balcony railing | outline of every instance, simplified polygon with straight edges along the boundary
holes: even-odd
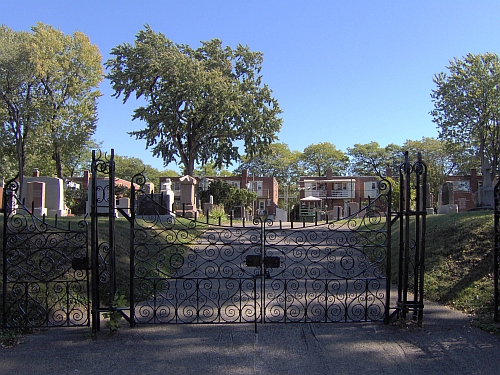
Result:
[[[306,190],[305,193],[305,197],[309,197],[310,196],[318,198],[326,198],[327,194],[326,195],[327,191],[325,190]]]
[[[353,198],[355,197],[354,192],[355,191],[349,190],[332,190],[331,193],[331,197],[334,198]]]
[[[332,190],[330,194],[331,195],[327,195],[327,190],[310,190],[305,192],[305,197],[309,197],[310,196],[318,198],[349,198],[351,199],[355,197],[355,192],[352,190]]]

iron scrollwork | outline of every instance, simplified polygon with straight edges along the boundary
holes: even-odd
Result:
[[[8,328],[24,328],[89,325],[89,294],[88,267],[75,268],[74,264],[87,260],[87,241],[88,233],[86,220],[79,221],[77,229],[65,229],[49,224],[45,217],[41,219],[35,216],[21,203],[16,195],[18,188],[17,182],[8,184],[6,194],[7,200],[5,216],[5,235],[3,258],[5,275],[4,279],[3,327]]]

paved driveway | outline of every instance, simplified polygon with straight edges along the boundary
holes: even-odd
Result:
[[[500,373],[500,337],[470,327],[467,316],[435,304],[426,303],[423,327],[402,328],[374,323],[348,324],[259,324],[259,334],[254,334],[252,324],[230,325],[170,325],[140,326],[133,329],[124,326],[116,334],[108,335],[105,328],[93,340],[87,328],[53,329],[26,336],[22,344],[16,348],[0,349],[0,374],[144,374],[267,374],[271,375],[292,374],[354,374],[358,375],[375,374],[487,374],[496,375]]]

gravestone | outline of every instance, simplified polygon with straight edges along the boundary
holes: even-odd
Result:
[[[491,176],[491,166],[487,163],[484,168],[482,179],[482,186],[483,187],[479,188],[477,200],[477,208],[484,209],[494,209],[494,189],[492,185]]]
[[[173,210],[173,207],[175,195],[171,187],[171,180],[167,178],[164,183],[162,183],[160,191],[160,195],[161,193],[163,197],[162,207],[166,208],[166,214],[173,216],[175,216],[175,214]]]
[[[121,217],[121,214],[118,208],[124,209],[123,210],[125,214],[125,215],[130,216],[130,198],[126,197],[122,197],[118,199],[117,198],[116,205],[117,211],[116,215],[117,217]]]
[[[452,182],[445,182],[442,186],[442,191],[441,189],[442,194],[441,205],[449,205],[454,203],[454,199],[453,184]]]
[[[438,209],[438,214],[449,214],[458,212],[458,205],[454,203],[454,197],[453,182],[447,181],[442,185],[440,193],[440,197]]]
[[[145,184],[144,182],[143,189],[144,193],[148,195],[153,194],[154,194],[154,183],[150,182],[146,182]]]
[[[245,211],[245,207],[243,206],[234,206],[232,212],[233,215],[232,215],[234,219],[240,219],[244,218]]]
[[[359,209],[359,204],[356,202],[349,202],[347,206],[347,214],[348,216],[353,215],[353,214],[358,212],[360,208]]]
[[[62,179],[54,177],[39,176],[38,170],[34,170],[34,177],[25,177],[23,181],[22,195],[22,199],[24,199],[28,207],[31,208],[31,202],[27,196],[28,184],[33,182],[44,183],[45,185],[44,192],[45,190],[45,206],[48,215],[68,216],[69,211],[64,202],[64,184]]]
[[[40,182],[35,181],[33,182],[28,182],[26,185],[26,205],[28,209],[33,208],[33,213],[40,216],[47,215],[47,209],[45,206],[45,193],[46,195],[45,186],[45,182]]]
[[[197,180],[191,176],[187,175],[179,179],[181,191],[180,192],[180,209],[177,210],[177,215],[182,216],[188,218],[195,218],[197,213],[195,199],[195,188],[197,184]]]
[[[213,203],[213,197],[211,194],[209,197],[209,202],[207,203],[208,202],[203,203],[203,213],[206,215],[210,213],[213,209],[214,204]]]

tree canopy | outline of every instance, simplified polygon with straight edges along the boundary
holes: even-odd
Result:
[[[332,144],[328,142],[324,142],[310,145],[304,149],[301,159],[301,162],[305,172],[311,175],[320,176],[325,175],[327,170],[332,170],[332,175],[341,175],[345,173],[347,169],[349,160],[347,155]]]
[[[500,61],[497,55],[493,53],[469,54],[462,59],[453,59],[447,67],[448,72],[442,72],[435,75],[433,80],[436,85],[436,89],[432,91],[431,96],[435,108],[430,112],[439,130],[439,137],[446,142],[448,153],[454,157],[455,164],[472,166],[480,160],[482,173],[486,173],[486,165],[490,164],[493,176],[497,173],[500,153],[500,130],[499,126],[500,112]]]
[[[373,141],[367,144],[356,144],[351,148],[347,148],[347,152],[350,157],[350,168],[352,172],[357,175],[364,176],[376,175],[380,177],[385,176],[387,168],[391,168],[397,174],[397,167],[401,162],[402,148],[394,144],[390,144],[385,147],[381,147],[378,143]]]
[[[196,164],[204,164],[212,161],[219,168],[240,158],[240,152],[235,142],[242,141],[247,155],[253,156],[266,152],[267,147],[277,138],[276,134],[280,129],[282,121],[278,116],[281,112],[277,100],[271,96],[272,92],[267,85],[262,83],[261,68],[264,54],[250,51],[249,47],[239,44],[235,49],[224,47],[219,39],[201,42],[201,46],[196,49],[184,44],[177,44],[168,39],[161,33],[156,33],[147,25],[136,36],[134,45],[124,43],[112,49],[111,53],[114,57],[106,62],[115,97],[123,96],[123,103],[133,94],[146,102],[134,110],[133,118],[145,121],[146,128],[129,133],[137,138],[146,140],[146,148],[152,148],[153,155],[161,157],[166,165],[171,162],[181,162],[186,174],[193,175]]]
[[[0,120],[2,136],[2,157],[15,161],[17,172],[22,180],[28,155],[38,161],[45,162],[45,156],[50,155],[55,165],[55,176],[63,177],[63,166],[75,160],[90,142],[95,131],[97,118],[97,99],[100,94],[96,88],[102,79],[101,56],[97,47],[81,32],[66,35],[50,26],[39,23],[29,32],[16,32],[5,26],[0,27]]]
[[[297,151],[291,151],[286,143],[273,143],[269,148],[269,154],[257,156],[253,158],[247,157],[242,158],[242,162],[235,171],[235,172],[239,174],[244,170],[248,170],[252,175],[256,176],[275,177],[281,188],[285,185],[298,184],[299,177],[302,173],[299,163],[301,159],[302,153]]]

